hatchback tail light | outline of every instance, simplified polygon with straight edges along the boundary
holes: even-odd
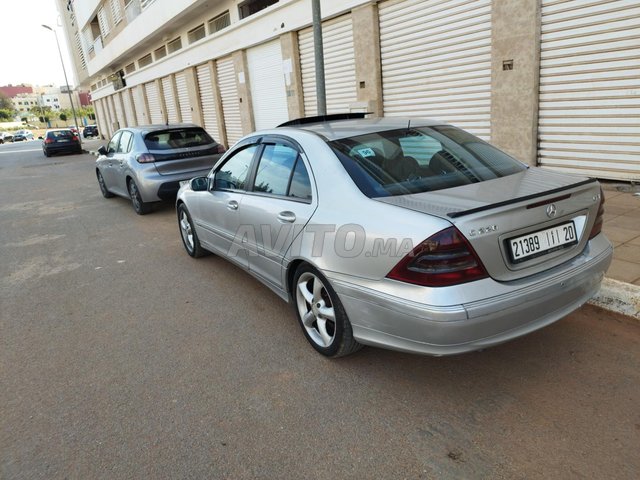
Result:
[[[72,141],[76,142],[79,141],[79,137],[76,135],[75,134],[72,138]]]
[[[226,148],[222,144],[218,144],[217,149],[217,153],[223,154],[222,153],[226,152]]]
[[[53,143],[53,140],[50,138],[46,138],[44,142],[46,143],[44,144],[49,144]]]
[[[423,286],[436,287],[450,286],[489,277],[479,258],[469,243],[455,227],[450,227],[431,236],[416,247],[406,256],[387,274],[387,278]]]
[[[155,162],[155,158],[152,154],[148,153],[142,153],[137,156],[136,159],[139,163],[153,163]]]
[[[589,241],[596,236],[601,233],[602,228],[604,220],[604,209],[605,197],[602,188],[600,190],[600,201],[596,218],[595,222],[593,226],[589,235]]]

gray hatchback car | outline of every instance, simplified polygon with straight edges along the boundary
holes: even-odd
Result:
[[[148,213],[151,209],[154,202],[175,198],[181,181],[200,175],[206,175],[225,150],[224,146],[218,143],[201,127],[190,124],[178,124],[174,125],[155,125],[124,128],[117,131],[106,146],[102,146],[98,151],[100,155],[96,161],[96,175],[102,195],[107,198],[117,195],[131,199],[134,210],[141,215]]]
[[[186,181],[177,196],[178,225],[187,254],[196,257],[212,251],[245,269],[293,305],[303,332],[315,350],[331,358],[351,353],[364,344],[410,352],[443,355],[482,349],[526,334],[555,322],[582,305],[597,292],[612,256],[612,246],[602,232],[604,198],[598,181],[526,166],[482,140],[454,126],[423,119],[347,119],[307,119],[247,136],[226,153],[208,176]]]

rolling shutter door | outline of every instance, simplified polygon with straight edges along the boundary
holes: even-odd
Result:
[[[127,126],[136,126],[137,122],[134,110],[131,96],[132,92],[132,89],[128,89],[122,92],[122,96],[124,108],[125,117],[127,122]]]
[[[121,97],[120,92],[116,92],[113,96],[114,105],[115,107],[116,121],[118,122],[119,128],[126,127],[127,123],[121,101]]]
[[[243,135],[239,101],[238,96],[234,65],[232,56],[216,61],[218,82],[223,108],[223,116],[225,123],[228,145],[229,147],[237,142]]]
[[[247,59],[253,107],[254,118],[256,130],[273,128],[289,119],[286,91],[283,68],[280,41],[276,40],[247,50]]]
[[[105,117],[104,105],[101,99],[92,102],[96,113],[96,117],[98,122],[98,130],[105,138],[109,138],[107,125],[107,121]]]
[[[351,15],[346,15],[323,23],[322,30],[325,70],[325,82],[327,114],[348,112],[351,104],[357,101],[355,62],[353,39],[353,28]],[[317,105],[313,32],[313,28],[308,28],[298,33],[305,117],[317,115]]]
[[[172,77],[168,76],[162,79],[163,94],[165,102],[167,113],[167,121],[170,123],[179,123],[178,112],[175,98]]]
[[[145,87],[147,98],[151,119],[151,123],[156,124],[160,124],[164,123],[163,118],[157,86],[156,86],[155,82],[150,82],[146,84],[145,83]]]
[[[146,109],[144,104],[143,89],[142,91],[143,86],[141,84],[140,86],[134,87],[132,91],[137,122],[139,126],[145,125],[149,122],[146,117]]]
[[[218,125],[216,108],[211,76],[211,69],[209,64],[204,64],[196,67],[197,78],[199,89],[203,115],[204,123],[204,129],[218,141],[220,140],[220,135]]]
[[[186,75],[182,72],[175,75],[176,85],[178,96],[180,112],[181,112],[182,122],[187,123],[192,123],[192,115],[190,102],[187,87]]]
[[[383,107],[385,116],[414,116],[435,118],[460,127],[485,139],[490,139],[491,40],[491,0],[439,0],[393,0],[379,3],[381,58],[383,90]]]
[[[540,165],[556,170],[604,178],[627,180],[640,180],[640,3],[636,0],[618,0],[601,2],[571,1],[560,3],[548,0],[542,0],[542,19],[538,153]]]

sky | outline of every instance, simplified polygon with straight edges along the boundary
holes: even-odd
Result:
[[[0,18],[0,49],[2,53],[0,63],[0,86],[25,83],[36,85],[47,85],[54,84],[58,86],[65,84],[62,67],[53,32],[42,28],[42,23],[56,29],[69,82],[72,86],[77,84],[74,68],[69,56],[66,39],[54,0],[21,0],[14,2],[3,0]]]

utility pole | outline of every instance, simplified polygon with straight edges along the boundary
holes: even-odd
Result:
[[[316,97],[317,95],[317,111],[318,115],[326,115],[326,97],[325,82],[324,59],[322,32],[322,20],[321,15],[320,0],[312,0],[313,30],[315,61]]]

